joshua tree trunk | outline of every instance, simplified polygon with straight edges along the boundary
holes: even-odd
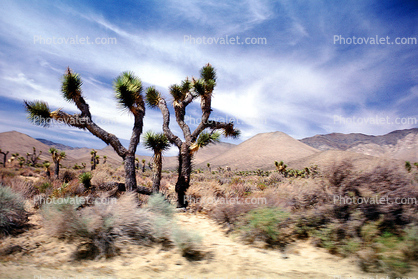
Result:
[[[6,167],[6,164],[7,156],[9,152],[10,151],[4,152],[0,149],[0,153],[3,154],[4,158],[3,156],[3,167]]]
[[[192,165],[191,160],[192,160],[192,156],[190,152],[188,144],[185,141],[181,146],[179,154],[179,168],[178,172],[179,176],[175,188],[178,198],[178,207],[187,207],[188,202],[187,202],[185,194],[190,185],[190,177],[192,169]]]
[[[59,161],[54,161],[55,167],[54,171],[55,177],[55,179],[59,179],[59,173],[60,165]]]
[[[160,189],[161,178],[162,168],[162,154],[160,153],[158,153],[154,155],[154,165],[153,184],[152,189],[153,193],[158,193]]]
[[[136,189],[136,181],[135,162],[135,155],[133,155],[129,154],[128,156],[127,154],[124,160],[125,176],[125,186],[127,191],[132,191]]]

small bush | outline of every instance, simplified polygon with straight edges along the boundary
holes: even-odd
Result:
[[[39,185],[34,185],[35,188],[39,190],[40,193],[45,193],[48,189],[52,188],[52,186],[51,182],[44,182]]]
[[[275,246],[284,247],[289,241],[288,236],[282,229],[291,214],[278,208],[272,208],[266,207],[264,208],[257,208],[250,211],[242,217],[238,230],[241,234],[242,238],[248,243],[252,243],[258,240],[264,241],[266,243],[270,246]]]
[[[156,214],[158,214],[164,216],[168,218],[172,218],[174,214],[175,209],[173,205],[172,205],[167,201],[165,199],[163,195],[159,194],[155,194],[151,195],[148,201],[147,208],[150,211]]]
[[[0,235],[5,235],[10,234],[22,228],[27,224],[28,220],[28,213],[24,207],[24,200],[22,196],[14,192],[13,192],[11,188],[0,185]]]
[[[201,250],[202,240],[202,236],[201,236],[195,232],[186,231],[176,228],[173,233],[173,239],[175,244],[181,251],[183,256],[191,260],[200,260],[203,256]]]
[[[70,170],[66,169],[63,174],[62,177],[63,182],[68,183],[77,177],[75,172]]]
[[[91,184],[92,174],[89,172],[85,172],[81,174],[80,173],[79,180],[83,185],[85,189],[89,189],[91,188]]]

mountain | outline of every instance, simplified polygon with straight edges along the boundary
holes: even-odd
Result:
[[[43,143],[25,134],[15,131],[6,132],[0,133],[0,148],[5,151],[9,151],[7,158],[10,159],[12,153],[19,153],[19,156],[26,158],[26,153],[33,153],[33,146],[36,150],[36,154],[39,154],[40,151],[42,151],[40,158],[40,162],[47,160],[52,161],[50,156],[49,151],[50,146]],[[70,157],[67,159],[71,160],[74,159]]]
[[[369,155],[382,157],[393,158],[414,162],[418,161],[418,128],[412,128],[414,129],[398,130],[379,136],[375,136],[356,133],[348,134],[335,133],[322,135],[318,135],[300,140],[302,142],[310,146],[320,150],[338,150],[349,151]]]
[[[232,147],[227,151],[217,156],[195,165],[198,167],[206,167],[207,162],[211,164],[212,168],[229,166],[233,169],[248,170],[260,168],[261,169],[270,169],[274,168],[274,161],[280,161],[282,160],[286,162],[299,159],[319,152],[318,150],[307,145],[297,140],[282,132],[272,132],[259,134],[245,141],[238,145]]]
[[[78,149],[80,149],[76,147],[76,148],[62,144],[58,143],[55,143],[55,142],[40,138],[37,138],[35,139],[51,147],[53,147],[61,151],[71,150]]]

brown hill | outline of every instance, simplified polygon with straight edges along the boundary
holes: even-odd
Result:
[[[33,153],[33,147],[35,147],[37,155],[41,150],[42,152],[40,158],[40,162],[47,160],[51,161],[50,155],[48,151],[50,147],[47,145],[25,134],[15,131],[6,132],[0,133],[0,148],[5,151],[9,151],[7,158],[10,159],[12,153],[19,153],[19,156],[26,158],[26,153]],[[71,156],[68,159],[72,160]]]
[[[193,165],[201,167],[206,167],[207,162],[212,161],[210,160],[225,153],[237,145],[223,142],[219,142],[221,143],[210,144],[207,146],[198,150],[195,154],[193,161]],[[178,167],[178,160],[176,156],[171,157],[164,157],[163,168],[173,170]]]
[[[210,163],[213,168],[230,166],[233,169],[247,170],[260,168],[261,169],[272,169],[273,167],[274,161],[290,161],[295,160],[312,155],[319,151],[297,140],[282,132],[272,132],[259,134],[247,140],[216,157],[195,165],[199,167],[205,167],[207,163]]]

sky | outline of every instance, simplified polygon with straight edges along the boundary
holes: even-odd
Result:
[[[0,132],[15,130],[37,138],[42,138],[76,147],[104,148],[105,144],[86,131],[58,124],[45,128],[34,126],[27,119],[22,100],[44,100],[54,109],[60,108],[69,113],[79,113],[74,104],[65,101],[61,95],[61,79],[68,66],[81,76],[83,94],[90,106],[94,121],[107,131],[117,135],[126,147],[132,131],[133,117],[117,106],[112,85],[114,79],[124,71],[132,71],[141,79],[144,87],[155,86],[171,104],[168,87],[188,77],[199,77],[199,71],[206,63],[211,63],[217,71],[217,85],[214,93],[212,119],[233,121],[242,133],[239,140],[225,140],[237,144],[259,133],[281,131],[297,139],[327,133],[359,133],[379,135],[396,130],[418,127],[418,1],[296,1],[240,1],[184,0],[152,1],[36,1],[2,0],[0,6]],[[147,108],[143,130],[161,131],[162,119],[161,112]],[[188,109],[186,119],[193,130],[199,120],[200,107],[197,99]],[[182,135],[173,118],[171,127],[175,134]],[[138,154],[149,154],[140,145]]]

